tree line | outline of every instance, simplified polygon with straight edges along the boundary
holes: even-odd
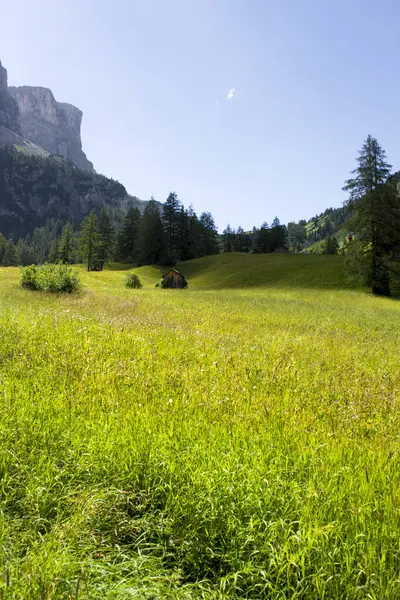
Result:
[[[120,224],[116,226],[115,213],[109,208],[103,208],[97,213],[92,210],[82,223],[79,231],[75,231],[69,221],[64,224],[59,220],[49,219],[43,227],[36,228],[32,234],[20,239],[15,243],[0,234],[0,264],[7,266],[41,264],[45,262],[70,264],[85,261],[88,270],[101,270],[105,264],[111,261],[141,265],[161,264],[171,265],[178,261],[187,260],[220,252],[218,233],[212,214],[206,211],[198,217],[192,207],[185,209],[175,192],[171,192],[160,210],[160,205],[152,198],[147,204],[142,215],[137,207],[128,207]]]

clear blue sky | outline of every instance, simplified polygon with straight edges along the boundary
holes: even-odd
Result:
[[[369,132],[377,137],[386,150],[390,163],[400,170],[400,87],[399,82],[400,38],[400,0],[198,0],[21,0],[7,3],[1,9],[0,59],[9,71],[9,84],[50,86],[58,100],[72,103],[83,109],[83,147],[96,170],[121,181],[132,195],[164,201],[170,190],[175,190],[185,205],[193,204],[196,211],[211,210],[220,229],[228,223],[250,228],[278,215],[282,222],[308,218],[330,206],[340,206],[345,197],[340,188],[355,163],[357,152]],[[231,99],[225,99],[232,88],[236,89]]]

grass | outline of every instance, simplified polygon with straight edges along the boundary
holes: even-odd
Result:
[[[125,290],[126,271],[115,269],[99,273],[82,273],[86,286],[82,294],[57,296],[20,289],[17,269],[0,269],[0,562],[0,599],[260,599],[395,599],[400,597],[400,433],[398,348],[400,305],[392,300],[373,298],[344,279],[341,257],[243,256],[201,258],[179,266],[191,286],[186,291],[154,289],[161,271],[151,267],[136,269],[145,287],[141,290]]]

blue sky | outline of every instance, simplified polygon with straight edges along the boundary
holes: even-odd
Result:
[[[52,89],[57,100],[72,103],[83,109],[83,147],[96,170],[121,181],[132,195],[163,201],[173,189],[185,205],[192,204],[198,213],[210,209],[221,229],[227,224],[249,228],[278,216],[282,222],[308,218],[330,206],[340,206],[345,198],[341,188],[355,162],[357,152],[369,132],[378,138],[395,168],[400,169],[399,98],[400,2],[396,0],[278,0],[91,0],[20,0],[1,7],[0,59],[8,70],[10,85],[41,85]],[[226,98],[234,87],[233,98]]]

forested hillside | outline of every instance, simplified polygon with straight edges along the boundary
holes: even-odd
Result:
[[[42,157],[8,149],[0,149],[0,230],[3,235],[14,238],[22,237],[32,233],[35,228],[44,225],[47,219],[55,219],[65,222],[69,219],[74,226],[79,226],[85,216],[93,209],[97,210],[104,206],[117,207],[127,196],[126,190],[122,184],[97,173],[77,168],[71,161],[55,156]]]

